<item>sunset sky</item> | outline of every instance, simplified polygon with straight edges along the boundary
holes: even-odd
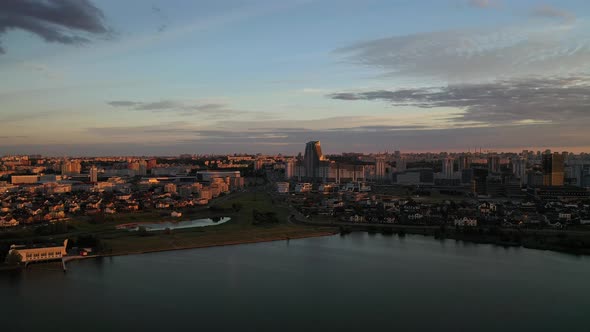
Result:
[[[590,77],[590,0],[535,1],[531,0],[255,0],[229,0],[207,1],[185,0],[1,0],[0,11],[0,154],[91,155],[173,155],[183,153],[299,153],[308,140],[321,140],[324,152],[433,151],[481,148],[501,151],[553,147],[571,151],[590,150]]]

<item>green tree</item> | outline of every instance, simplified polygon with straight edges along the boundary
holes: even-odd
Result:
[[[65,221],[58,221],[54,223],[54,233],[52,234],[58,234],[67,233],[68,229],[68,225],[67,224]]]
[[[6,258],[6,263],[12,265],[17,265],[21,263],[22,261],[22,257],[17,251],[13,250],[11,251],[10,251]]]
[[[137,232],[139,236],[147,236],[148,234],[148,232],[145,226],[139,226]]]
[[[243,205],[242,203],[233,203],[232,205],[232,209],[236,212],[238,212],[242,209]]]

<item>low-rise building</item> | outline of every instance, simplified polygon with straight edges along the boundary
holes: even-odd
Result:
[[[26,264],[33,262],[47,261],[59,259],[67,255],[66,249],[68,241],[67,239],[63,241],[63,245],[52,244],[46,245],[12,245],[10,249],[9,254],[10,255],[15,253],[20,255],[21,261]]]
[[[304,192],[308,192],[312,190],[312,184],[310,183],[298,183],[295,187],[295,191],[303,193]]]
[[[11,182],[13,185],[22,184],[34,184],[38,182],[39,180],[39,176],[37,175],[12,175],[11,178]]]
[[[289,193],[289,188],[290,184],[287,182],[278,182],[276,183],[277,187],[277,192],[280,193]]]
[[[477,223],[477,219],[473,218],[463,217],[464,218],[455,219],[454,222],[454,226],[463,227],[477,227],[478,221]]]

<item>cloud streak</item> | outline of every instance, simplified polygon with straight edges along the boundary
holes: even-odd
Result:
[[[357,92],[340,92],[328,95],[331,99],[346,101],[385,101],[397,106],[413,106],[421,108],[435,108],[439,107],[456,108],[459,112],[448,120],[458,124],[467,123],[495,126],[503,125],[553,123],[583,123],[590,124],[590,80],[584,77],[572,77],[568,78],[535,78],[501,81],[490,83],[451,85],[444,87],[435,87],[395,90],[380,90]]]
[[[567,73],[577,73],[590,70],[590,45],[587,27],[581,23],[566,27],[559,23],[540,25],[532,23],[495,29],[464,29],[421,33],[398,36],[361,42],[336,50],[335,54],[351,64],[360,65],[379,70],[387,77],[405,77],[434,79],[451,82],[481,81],[502,78],[510,78],[541,73],[548,75],[563,75]],[[550,13],[545,9],[545,16]]]
[[[104,143],[104,147],[100,148],[92,145],[75,147],[69,146],[69,153],[76,151],[86,154],[155,154],[172,155],[182,153],[258,153],[286,153],[295,154],[303,150],[305,142],[312,139],[321,140],[326,153],[335,153],[351,151],[370,152],[398,149],[406,150],[433,151],[465,150],[475,147],[502,149],[538,148],[547,147],[590,147],[590,136],[586,134],[587,125],[571,123],[564,126],[555,124],[435,129],[411,129],[392,130],[386,126],[371,128],[356,127],[344,128],[306,129],[302,128],[285,130],[266,128],[253,130],[245,128],[219,129],[189,128],[183,123],[169,123],[161,126],[106,128],[89,128],[92,134],[102,137],[115,137],[120,144]],[[0,145],[0,151],[9,151],[9,147]],[[149,139],[144,135],[149,132]]]
[[[214,119],[228,116],[249,115],[270,115],[263,112],[251,112],[231,109],[228,105],[221,103],[190,103],[182,101],[172,100],[164,100],[153,102],[141,102],[125,100],[108,101],[107,104],[113,107],[126,108],[132,111],[170,112],[173,112],[182,116],[189,116],[198,115],[205,116],[209,119]]]
[[[575,21],[576,17],[573,13],[564,10],[548,5],[540,5],[532,9],[531,15],[536,17],[549,18],[561,19],[565,22],[571,22]]]
[[[497,2],[492,0],[468,0],[467,4],[468,3],[471,6],[478,8],[488,8],[497,6]]]
[[[1,0],[0,5],[0,35],[14,29],[25,30],[38,36],[47,42],[67,44],[80,44],[90,42],[88,35],[105,35],[110,32],[104,21],[104,13],[87,0]],[[5,52],[0,43],[0,54]]]

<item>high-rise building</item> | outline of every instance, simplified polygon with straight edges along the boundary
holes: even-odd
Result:
[[[175,184],[171,183],[168,183],[164,185],[164,192],[169,193],[176,194],[177,192],[177,186]]]
[[[569,154],[567,151],[563,151],[561,155],[562,155],[564,163],[568,162]]]
[[[500,156],[493,154],[495,155],[492,155],[488,156],[488,171],[491,173],[500,173],[501,168],[500,163]]]
[[[95,183],[99,182],[98,181],[98,168],[96,166],[92,166],[90,169],[90,182]]]
[[[295,172],[296,162],[294,159],[290,159],[285,162],[285,179],[290,179],[294,177],[295,176]]]
[[[404,157],[400,157],[396,159],[396,171],[398,172],[402,172],[406,171],[407,167],[406,160]]]
[[[473,170],[474,190],[478,195],[486,195],[487,193],[487,180],[489,173],[488,169],[482,168],[474,168]]]
[[[586,187],[590,186],[590,184],[588,181],[590,173],[590,164],[585,161],[575,162],[570,166],[571,172],[571,177],[573,181],[573,184],[579,187]]]
[[[81,165],[80,161],[76,160],[69,161],[65,159],[61,165],[61,171],[62,175],[65,175],[80,174],[81,170]]]
[[[142,176],[146,176],[147,174],[148,164],[145,160],[141,160],[137,163],[139,164],[139,168],[137,174],[138,175]]]
[[[304,164],[306,176],[310,178],[318,178],[319,176],[320,161],[324,159],[321,148],[320,141],[311,141],[306,144],[304,159]]]
[[[264,166],[264,159],[261,157],[257,157],[255,160],[254,164],[254,168],[256,171],[261,170]]]
[[[526,185],[528,181],[528,178],[526,173],[527,169],[527,160],[521,157],[518,157],[512,161],[512,167],[514,176],[520,180],[520,184],[522,185]]]
[[[381,181],[385,179],[385,175],[386,171],[385,172],[386,167],[385,158],[384,156],[378,156],[376,157],[375,168],[375,175],[377,180]]]
[[[147,169],[150,170],[153,168],[155,168],[157,165],[157,159],[153,158],[153,159],[148,160],[147,165]]]
[[[461,172],[461,183],[464,184],[470,184],[473,182],[474,174],[473,169],[469,168],[465,169],[464,168]]]
[[[450,157],[446,157],[448,158],[443,159],[442,168],[443,177],[446,179],[453,179],[454,175],[454,159]]]
[[[528,186],[533,187],[538,187],[543,185],[544,183],[544,176],[542,172],[534,170],[532,170],[527,173],[528,181],[527,179]]]
[[[458,164],[458,171],[461,172],[464,170],[470,169],[471,168],[472,160],[471,155],[463,155],[459,157]]]
[[[564,186],[564,164],[563,155],[556,153],[545,153],[542,158],[543,176],[543,186]]]
[[[135,161],[136,162],[130,162],[128,165],[128,169],[132,170],[133,171],[133,175],[139,175],[140,167],[139,162]]]
[[[64,161],[61,165],[61,174],[64,175],[70,174],[69,173],[70,167],[69,162],[70,161]]]

